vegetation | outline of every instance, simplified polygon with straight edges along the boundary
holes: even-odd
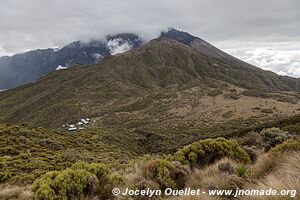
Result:
[[[177,161],[183,164],[186,164],[192,167],[199,167],[204,166],[210,164],[223,157],[228,157],[246,163],[250,161],[248,154],[240,147],[236,141],[231,140],[227,140],[223,138],[219,138],[213,139],[202,140],[194,143],[190,145],[184,147],[175,153],[171,158],[171,160]]]
[[[49,164],[38,165],[36,170],[26,172],[27,176],[32,176],[33,183],[31,192],[26,192],[22,189],[12,189],[6,188],[0,191],[0,196],[9,200],[9,195],[6,191],[10,191],[15,198],[24,197],[24,199],[80,199],[85,198],[112,199],[111,193],[111,189],[122,182],[126,187],[138,189],[148,188],[165,190],[168,187],[181,189],[186,187],[207,189],[211,188],[230,189],[249,187],[253,181],[260,181],[262,177],[267,177],[275,170],[280,169],[282,159],[286,159],[286,156],[273,156],[274,153],[279,154],[286,152],[292,152],[299,151],[299,144],[297,140],[288,140],[272,149],[270,154],[260,154],[254,163],[250,164],[250,155],[247,149],[241,147],[237,141],[221,138],[207,139],[195,142],[180,149],[175,153],[164,158],[160,156],[152,159],[145,157],[146,161],[137,160],[127,166],[117,163],[108,165],[116,171],[114,174],[122,173],[122,176],[116,175],[112,175],[107,165],[94,163],[90,164],[83,162],[76,162],[79,155],[74,155],[77,151],[74,147],[60,156],[62,159],[66,159],[61,169],[54,165],[50,168],[43,168]],[[4,150],[12,154],[1,157],[2,165],[8,174],[2,173],[2,179],[6,182],[12,184],[14,180],[20,179],[20,175],[13,174],[10,176],[8,165],[3,165],[18,156],[29,159],[29,164],[33,160],[38,160],[19,153],[15,150]],[[34,141],[28,130],[35,131],[33,136],[43,135],[44,129],[29,129],[28,126],[6,126],[5,131],[11,135],[16,135],[22,131],[27,133],[27,140]],[[47,144],[54,152],[62,146],[67,145],[63,142],[59,143],[53,137],[51,142],[47,139],[42,140],[41,145]],[[270,128],[262,131],[274,133],[283,132],[279,129]],[[133,181],[128,180],[127,173],[134,173]],[[64,134],[57,134],[58,140],[65,139]],[[247,144],[251,145],[245,136],[242,144]],[[269,140],[273,141],[273,134],[265,134],[270,136]],[[78,135],[87,136],[89,134],[83,132]],[[87,159],[91,162],[102,162],[94,159],[91,160]],[[133,167],[136,168],[131,172],[127,170]],[[257,132],[251,132],[251,134],[257,135]],[[261,139],[262,144],[266,141]],[[31,157],[34,153],[31,150]],[[22,137],[21,141],[26,141]],[[40,172],[39,176],[36,172]]]
[[[286,152],[299,152],[300,150],[300,142],[296,140],[288,140],[283,143],[276,146],[272,149],[271,150],[272,153],[276,153],[281,152],[279,153]]]
[[[238,176],[243,178],[249,176],[250,174],[250,170],[244,165],[238,165],[237,170],[237,174]]]
[[[296,193],[300,190],[300,185],[298,184],[299,180],[298,176],[296,175],[300,173],[300,153],[293,153],[287,155],[281,159],[277,158],[277,163],[275,167],[271,170],[264,176],[260,176],[258,180],[254,183],[251,183],[251,181],[247,182],[244,186],[245,189],[260,190],[266,190],[270,188],[276,188],[277,191],[283,190],[287,190],[287,188],[291,191],[286,195],[282,195],[260,196],[245,196],[241,199],[250,200],[279,200],[298,199],[300,195]]]
[[[0,179],[1,183],[23,183],[21,184],[32,183],[36,178],[49,171],[58,171],[63,170],[69,167],[74,163],[80,161],[91,163],[105,162],[110,166],[123,168],[123,163],[134,157],[145,153],[136,142],[136,138],[132,135],[128,136],[124,134],[121,142],[117,132],[108,131],[100,128],[88,130],[84,132],[73,134],[48,130],[43,128],[35,128],[25,125],[13,126],[2,124],[0,127],[0,169]]]
[[[283,131],[278,128],[272,127],[274,128],[263,129],[260,134],[261,134],[263,142],[265,143],[265,147],[268,148],[276,146],[278,144],[280,144],[286,140],[287,136],[286,132]]]
[[[143,176],[147,179],[151,180],[159,184],[161,189],[172,188],[177,189],[175,188],[180,189],[184,187],[185,185],[186,180],[187,172],[185,171],[183,166],[177,165],[169,161],[161,159],[157,159],[155,160],[150,160],[144,164],[143,169]]]
[[[266,98],[270,98],[273,96],[265,91],[259,90],[246,90],[241,93],[242,94],[246,96],[257,97]]]
[[[212,96],[214,97],[222,94],[223,93],[222,90],[218,89],[212,89],[214,90],[210,90],[207,95]]]
[[[97,198],[105,200],[111,198],[112,194],[111,191],[116,183],[116,177],[111,177],[109,170],[106,165],[100,164],[87,164],[82,162],[73,164],[70,168],[62,171],[57,172],[57,171],[47,173],[33,183],[32,187],[33,195],[33,199],[47,199],[51,200],[60,199],[64,200],[71,199],[80,199],[89,197],[90,198],[97,196]]]

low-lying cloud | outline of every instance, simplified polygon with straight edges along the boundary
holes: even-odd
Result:
[[[229,51],[232,55],[233,55],[249,63],[261,68],[265,70],[269,70],[281,75],[291,76],[296,77],[300,77],[300,49],[298,50],[286,50],[266,49],[260,48],[258,49],[235,50]]]
[[[108,41],[107,45],[110,50],[110,54],[113,55],[120,53],[122,53],[128,51],[133,47],[128,41],[124,40],[121,38],[114,38],[116,39],[112,39]]]

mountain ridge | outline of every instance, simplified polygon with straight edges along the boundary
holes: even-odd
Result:
[[[129,33],[123,33],[119,34],[106,36],[106,41],[92,40],[89,42],[84,42],[76,41],[58,49],[50,49],[52,48],[34,50],[21,54],[17,54],[11,57],[5,56],[0,58],[0,70],[1,74],[0,79],[0,89],[3,90],[10,89],[20,85],[36,81],[38,78],[58,69],[62,69],[76,65],[83,65],[98,64],[104,57],[129,50],[133,48],[137,48],[143,45],[143,41],[138,35]],[[169,38],[194,48],[200,53],[206,56],[239,64],[243,62],[246,67],[258,69],[256,67],[246,63],[226,53],[200,38],[183,31],[179,31],[173,28],[169,28],[168,31],[162,32],[159,38]],[[290,87],[294,90],[299,90],[299,85],[297,82],[295,86],[291,86],[296,83],[290,79],[289,87]],[[289,89],[288,87],[284,89]]]
[[[213,112],[220,113],[216,119],[224,122],[222,116],[234,111],[236,104],[241,104],[236,110],[242,114],[236,114],[237,120],[240,115],[246,118],[254,116],[259,117],[261,113],[255,111],[255,106],[261,104],[260,101],[270,101],[269,105],[280,106],[278,110],[271,112],[282,117],[291,110],[291,104],[285,101],[296,102],[297,106],[298,98],[296,93],[298,85],[297,79],[282,77],[241,62],[210,57],[201,53],[193,47],[168,38],[161,37],[153,40],[142,46],[124,53],[104,58],[101,63],[84,67],[74,67],[64,70],[55,71],[43,77],[34,83],[11,90],[0,93],[0,110],[1,116],[0,121],[16,123],[24,121],[47,127],[58,128],[63,124],[75,121],[84,116],[96,118],[107,127],[123,128],[158,127],[166,128],[175,124],[181,126],[186,123],[194,122],[197,127],[202,126],[201,117],[205,121],[205,108],[213,109]],[[269,111],[269,107],[261,106],[261,110]],[[242,106],[249,101],[249,107]],[[290,94],[286,94],[289,90]]]
[[[24,53],[16,54],[12,56],[8,56],[0,57],[0,72],[3,77],[0,77],[0,89],[10,89],[14,87],[35,81],[42,76],[48,73],[56,70],[58,66],[66,67],[70,67],[74,65],[80,65],[97,64],[105,57],[111,55],[111,48],[107,45],[109,42],[119,38],[118,43],[113,45],[119,45],[128,44],[130,48],[135,48],[141,45],[142,42],[138,35],[127,33],[114,35],[107,36],[106,41],[94,40],[87,42],[76,41],[66,45],[58,49],[52,49],[52,48],[32,50]]]

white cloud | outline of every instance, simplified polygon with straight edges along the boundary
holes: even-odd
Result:
[[[92,56],[95,60],[95,64],[99,63],[104,57],[103,55],[96,53],[94,54],[92,54]]]
[[[108,48],[109,47],[111,55],[115,55],[116,54],[125,52],[130,50],[131,48],[132,50],[132,45],[127,42],[129,41],[126,41],[121,38],[114,38],[116,39],[109,40],[107,44]]]
[[[272,49],[260,48],[258,49],[251,49],[229,50],[226,51],[228,52],[244,61],[266,70],[269,70],[281,75],[284,75],[296,77],[300,77],[300,50],[276,49]]]
[[[68,68],[66,67],[64,67],[60,65],[55,69],[58,70],[63,70]]]
[[[287,74],[292,76],[299,77],[300,77],[300,64],[298,61],[297,63],[293,63],[296,65],[292,65],[292,66],[288,68],[288,73]]]
[[[10,55],[7,51],[6,53],[6,49],[5,51],[0,45],[0,57],[3,56]]]
[[[171,26],[191,33],[214,43],[222,41],[226,42],[232,39],[236,39],[240,42],[249,40],[269,42],[284,41],[291,43],[291,41],[300,41],[300,17],[299,0],[228,0],[224,1],[218,0],[146,0],[91,0],[85,1],[63,0],[0,0],[0,46],[8,53],[16,53],[31,49],[62,46],[75,40],[104,39],[105,35],[123,32],[133,32],[138,34],[146,40],[157,36],[161,30]]]

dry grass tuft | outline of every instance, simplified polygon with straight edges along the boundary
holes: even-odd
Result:
[[[295,192],[293,190],[300,191],[300,181],[299,177],[300,171],[300,154],[295,152],[289,154],[285,154],[278,158],[268,154],[262,154],[252,168],[252,175],[245,179],[239,177],[232,172],[231,168],[237,170],[238,164],[227,158],[219,161],[203,169],[197,169],[190,176],[187,183],[188,187],[204,190],[213,189],[218,189],[223,190],[240,188],[252,190],[267,190],[271,188],[278,191],[285,190],[290,190],[289,195],[284,196],[280,195],[276,196],[240,196],[239,200],[275,200],[296,199],[300,199],[299,195],[294,198]],[[172,200],[217,200],[226,199],[226,197],[200,195],[202,196],[174,197],[166,198]]]
[[[32,195],[31,194],[30,186],[18,186],[2,185],[4,186],[0,186],[0,199],[3,200],[30,200]]]
[[[252,168],[252,173],[253,171],[252,177],[255,178],[260,178],[271,172],[277,165],[279,161],[278,162],[278,158],[273,155],[267,153],[259,156],[257,161]]]
[[[236,173],[237,163],[230,159],[226,158],[225,158],[203,169],[196,169],[194,172],[189,178],[186,184],[192,188],[217,189],[229,189],[232,187],[232,183],[234,187],[235,186],[239,185],[240,181],[240,178],[236,176],[235,171]]]
[[[209,189],[232,189],[238,187],[241,183],[242,179],[235,174],[238,164],[234,161],[225,157],[224,159],[220,160],[213,164],[202,169],[196,169],[189,177],[187,181],[187,187],[195,189],[199,189],[203,191],[207,191]],[[220,196],[209,196],[206,194],[202,194],[198,196],[184,196],[176,197],[174,196],[165,199],[172,200],[219,200],[224,199]]]
[[[271,188],[278,190],[276,191],[283,190],[295,190],[300,191],[300,181],[299,177],[300,173],[300,154],[295,152],[296,153],[291,153],[286,155],[284,159],[278,162],[278,166],[270,173],[260,180],[253,184],[245,184],[245,188],[252,190],[252,189],[259,190],[267,190]],[[277,196],[246,196],[239,199],[248,200],[275,200],[296,199],[300,199],[299,193],[294,199],[290,192],[290,195],[284,196],[279,195]]]

